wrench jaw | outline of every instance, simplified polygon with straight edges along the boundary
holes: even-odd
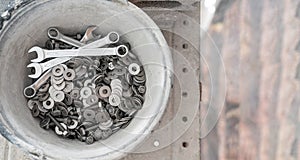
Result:
[[[35,73],[31,75],[28,75],[28,77],[35,79],[40,77],[43,71],[42,72],[42,68],[40,64],[36,63],[32,63],[28,65],[27,68],[34,68],[35,69]]]
[[[37,57],[37,58],[31,60],[31,62],[37,63],[43,61],[45,58],[44,50],[42,48],[35,46],[36,47],[32,47],[28,52],[29,54],[36,53]]]

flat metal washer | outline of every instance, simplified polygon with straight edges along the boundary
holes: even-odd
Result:
[[[92,95],[90,96],[86,99],[86,103],[89,105],[93,105],[97,103],[98,103],[98,97],[96,95]]]
[[[52,109],[54,106],[54,100],[52,98],[48,98],[47,100],[43,102],[43,107],[48,110]]]
[[[62,91],[55,91],[54,90],[52,99],[56,102],[62,102],[64,100],[65,96],[64,92]]]
[[[109,97],[109,101],[110,105],[115,106],[116,106],[120,105],[121,101],[120,97],[114,94],[111,94]]]
[[[103,86],[99,88],[99,93],[100,97],[106,98],[110,96],[111,94],[111,90],[109,86]]]
[[[78,125],[79,124],[78,121],[74,120],[72,120],[72,122],[68,127],[68,129],[75,129]]]
[[[80,94],[81,98],[85,98],[83,99],[87,98],[92,95],[92,90],[88,87],[84,87],[80,90]]]
[[[38,107],[38,103],[40,102],[33,100],[29,100],[27,103],[28,108],[31,110],[35,107]]]
[[[62,76],[60,77],[51,76],[51,84],[57,84],[58,85],[64,82],[64,78]]]
[[[64,72],[64,67],[62,65],[58,65],[52,68],[52,74],[57,77],[62,76]]]
[[[65,88],[66,84],[67,83],[63,82],[60,84],[52,84],[52,85],[54,88],[55,89],[59,91],[61,91]]]
[[[74,99],[79,99],[80,95],[80,91],[77,87],[76,89],[73,89],[70,93],[71,97]]]
[[[74,87],[74,83],[72,82],[65,82],[65,88],[62,90],[66,93],[70,93],[73,89]]]
[[[88,109],[86,109],[83,113],[83,117],[88,121],[93,121],[95,117],[96,114],[95,111]]]
[[[141,70],[140,66],[136,63],[133,63],[129,65],[128,70],[131,75],[138,75],[139,74]]]
[[[67,71],[66,69],[63,75],[64,79],[68,81],[70,81],[74,80],[76,76],[75,71],[71,69],[67,69]]]
[[[38,117],[40,113],[40,111],[38,107],[39,106],[33,106],[32,110],[31,111],[33,117]]]

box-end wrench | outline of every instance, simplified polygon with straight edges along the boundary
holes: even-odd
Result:
[[[108,33],[108,35],[102,38],[88,44],[82,43],[83,42],[87,42],[87,40],[81,40],[81,42],[74,39],[66,36],[63,34],[59,32],[57,28],[49,28],[48,30],[48,34],[49,38],[61,41],[66,43],[75,47],[82,48],[99,48],[109,44],[113,44],[118,42],[120,37],[118,33],[114,32],[112,32]],[[91,33],[97,28],[95,27],[91,27],[89,28],[88,28],[87,32],[90,33],[89,35],[93,34]],[[91,37],[85,37],[88,38],[93,38]],[[85,36],[87,35],[86,33]]]
[[[49,28],[48,31],[48,37],[52,39],[58,40],[66,43],[75,47],[79,47],[78,48],[85,45],[85,44],[78,41],[65,35],[60,33],[57,28]]]
[[[128,50],[127,46],[123,45],[121,45],[116,47],[110,48],[98,48],[88,49],[90,48],[85,49],[79,48],[81,49],[76,49],[56,50],[46,50],[36,46],[31,48],[28,52],[29,54],[32,53],[36,53],[38,58],[30,60],[35,63],[40,62],[48,58],[68,57],[75,57],[82,56],[80,57],[99,56],[113,56],[115,55],[120,57],[124,57],[128,54]]]
[[[33,98],[36,94],[37,90],[44,84],[45,84],[48,79],[50,78],[51,74],[51,70],[49,70],[46,72],[37,80],[31,85],[25,88],[24,91],[24,96],[28,98]]]
[[[71,57],[64,57],[62,58],[58,58],[50,60],[44,63],[32,63],[27,66],[27,68],[33,68],[35,69],[35,73],[33,74],[28,76],[28,77],[33,78],[37,78],[41,76],[43,72],[47,71],[48,69],[52,68],[57,65],[60,64],[61,64],[71,59]]]

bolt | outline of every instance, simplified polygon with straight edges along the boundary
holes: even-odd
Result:
[[[51,114],[47,114],[48,117],[54,122],[57,127],[59,127],[59,128],[61,131],[65,131],[65,128],[54,118]]]

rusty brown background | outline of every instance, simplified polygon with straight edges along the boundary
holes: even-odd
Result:
[[[201,159],[208,160],[293,160],[300,159],[300,126],[299,122],[300,118],[300,114],[299,110],[300,104],[300,14],[300,0],[223,0],[221,3],[209,32],[215,41],[222,54],[224,61],[228,80],[226,102],[222,115],[217,125],[208,137],[201,140]]]

